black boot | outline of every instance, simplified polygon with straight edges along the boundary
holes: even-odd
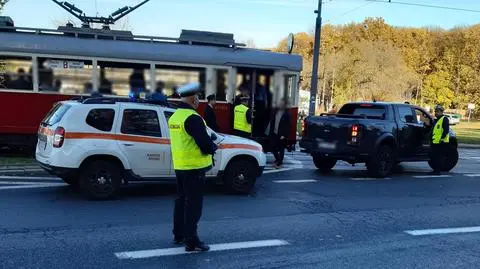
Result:
[[[185,250],[185,251],[190,252],[198,251],[202,252],[209,251],[210,249],[210,247],[202,242],[200,241],[196,241],[198,242],[192,242],[186,243]]]

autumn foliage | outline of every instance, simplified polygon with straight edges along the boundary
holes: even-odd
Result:
[[[368,18],[363,22],[339,26],[327,25],[322,26],[321,53],[318,78],[318,105],[321,110],[329,110],[333,104],[342,104],[348,101],[364,100],[407,101],[421,105],[441,104],[448,108],[464,109],[468,103],[480,103],[480,25],[455,28],[447,31],[439,28],[410,28],[394,27],[386,24],[382,18]],[[313,33],[296,33],[294,52],[303,55],[304,67],[302,74],[302,88],[309,90],[310,86],[313,51]],[[286,51],[286,39],[277,46],[277,51]]]

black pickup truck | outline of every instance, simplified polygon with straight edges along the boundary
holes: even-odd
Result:
[[[300,145],[301,150],[312,155],[315,166],[322,172],[327,173],[333,168],[338,160],[346,161],[351,164],[360,163],[365,163],[370,176],[382,178],[388,176],[395,165],[401,162],[408,162],[427,161],[431,166],[430,157],[430,139],[434,121],[431,115],[419,107],[407,104],[372,102],[346,103],[336,114],[322,114],[318,116],[308,116],[304,122],[304,129]],[[457,140],[454,133],[450,128],[450,139],[448,150],[443,159],[442,171],[449,171],[454,168],[458,161]]]

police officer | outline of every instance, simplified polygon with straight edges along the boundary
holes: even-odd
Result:
[[[210,247],[200,241],[197,232],[197,224],[201,217],[203,204],[203,189],[205,181],[205,173],[212,168],[212,158],[217,148],[207,133],[205,122],[196,111],[199,104],[199,99],[200,85],[196,83],[186,85],[176,90],[181,98],[181,102],[175,112],[170,118],[168,122],[170,133],[171,145],[173,164],[177,180],[177,198],[175,202],[174,213],[174,226],[173,231],[175,244],[185,243],[185,250],[189,252],[192,251],[208,251]]]
[[[252,126],[251,124],[252,120],[252,116],[251,109],[248,107],[249,99],[248,97],[241,97],[240,101],[242,101],[238,105],[234,107],[234,131],[235,135],[243,137],[250,137],[252,130]]]
[[[438,175],[441,173],[442,161],[447,153],[446,148],[449,141],[449,122],[448,118],[444,116],[444,110],[442,106],[438,105],[435,108],[435,116],[436,118],[432,132],[431,147],[431,158],[432,164],[434,171],[430,174]]]

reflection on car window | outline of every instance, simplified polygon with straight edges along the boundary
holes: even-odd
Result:
[[[147,136],[162,137],[157,113],[155,110],[129,109],[125,109],[123,115],[123,119],[121,128],[121,132],[125,134],[142,135]]]
[[[115,112],[113,109],[91,109],[86,118],[86,123],[91,126],[99,130],[107,132],[111,131],[113,124]]]
[[[412,110],[412,108],[408,106],[399,106],[398,111],[399,109],[399,116],[401,121],[407,123],[415,123],[416,121],[416,117],[414,117]]]

